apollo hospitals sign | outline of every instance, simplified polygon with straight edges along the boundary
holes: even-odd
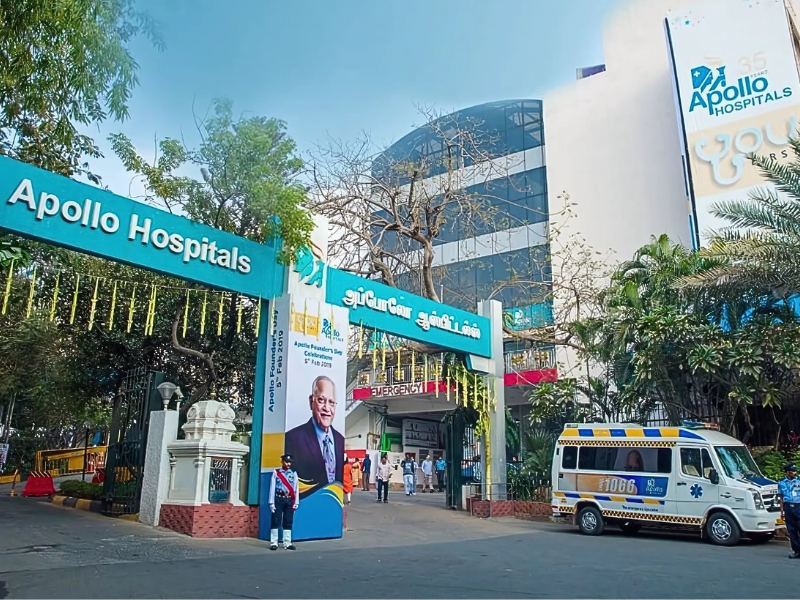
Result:
[[[284,271],[277,263],[277,254],[275,249],[114,194],[37,168],[0,155],[0,228],[24,236],[187,280],[256,297],[270,298],[282,294],[282,278],[275,275]]]
[[[716,202],[745,200],[759,187],[774,187],[748,158],[751,153],[771,158],[785,165],[793,159],[789,138],[796,134],[800,117],[800,84],[790,26],[783,0],[708,0],[692,3],[687,0],[687,7],[671,10],[666,17],[665,26],[671,62],[678,120],[684,142],[685,174],[692,207],[695,244],[706,245],[710,232],[730,224],[713,214],[713,206]]]

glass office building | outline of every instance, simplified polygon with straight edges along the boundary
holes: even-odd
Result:
[[[422,165],[423,170],[417,176],[417,185],[425,185],[433,196],[437,193],[437,178],[449,177],[449,182],[459,181],[458,195],[463,201],[447,204],[444,210],[445,224],[434,241],[434,282],[443,302],[474,311],[479,300],[492,297],[501,301],[520,329],[552,323],[552,306],[550,302],[551,276],[547,238],[549,214],[541,100],[518,99],[482,104],[447,115],[413,131],[388,148],[373,164],[373,177],[397,186],[409,185],[412,172],[397,165]],[[418,293],[421,288],[420,272],[399,273],[398,282],[401,288]],[[383,245],[388,249],[397,249],[398,240],[393,232],[384,232]],[[420,247],[403,238],[403,251],[412,252]],[[469,143],[453,143],[448,136],[459,137]]]

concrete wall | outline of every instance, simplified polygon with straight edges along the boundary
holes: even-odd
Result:
[[[682,145],[677,118],[663,20],[670,9],[691,4],[693,0],[634,0],[625,3],[606,18],[603,33],[606,72],[573,83],[544,94],[544,113],[550,206],[552,214],[561,208],[557,194],[569,193],[575,215],[559,233],[561,243],[573,234],[584,239],[588,246],[602,253],[612,250],[614,261],[626,260],[653,235],[666,233],[674,240],[690,245],[689,210],[681,157]],[[575,365],[574,357],[562,351],[559,355],[560,375],[567,374]],[[561,271],[560,256],[553,258],[554,278]],[[555,213],[551,218],[552,232],[564,219]]]
[[[346,429],[345,450],[358,449],[363,450],[367,448],[368,434],[372,431],[371,427],[373,420],[369,411],[363,404],[359,404],[346,416]],[[361,438],[357,437],[361,434]]]

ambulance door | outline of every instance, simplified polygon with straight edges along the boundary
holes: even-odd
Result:
[[[719,486],[711,483],[710,479],[703,475],[708,471],[704,468],[713,464],[707,448],[699,446],[677,446],[675,475],[676,481],[675,492],[678,516],[702,518],[710,505],[717,504],[719,500]]]

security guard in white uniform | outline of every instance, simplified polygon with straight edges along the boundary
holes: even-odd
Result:
[[[292,458],[290,454],[281,455],[282,467],[275,470],[270,482],[269,499],[269,504],[271,511],[271,521],[270,550],[278,550],[278,543],[279,527],[283,526],[283,543],[286,550],[297,550],[292,541],[292,528],[294,512],[299,507],[298,476],[291,468]]]

